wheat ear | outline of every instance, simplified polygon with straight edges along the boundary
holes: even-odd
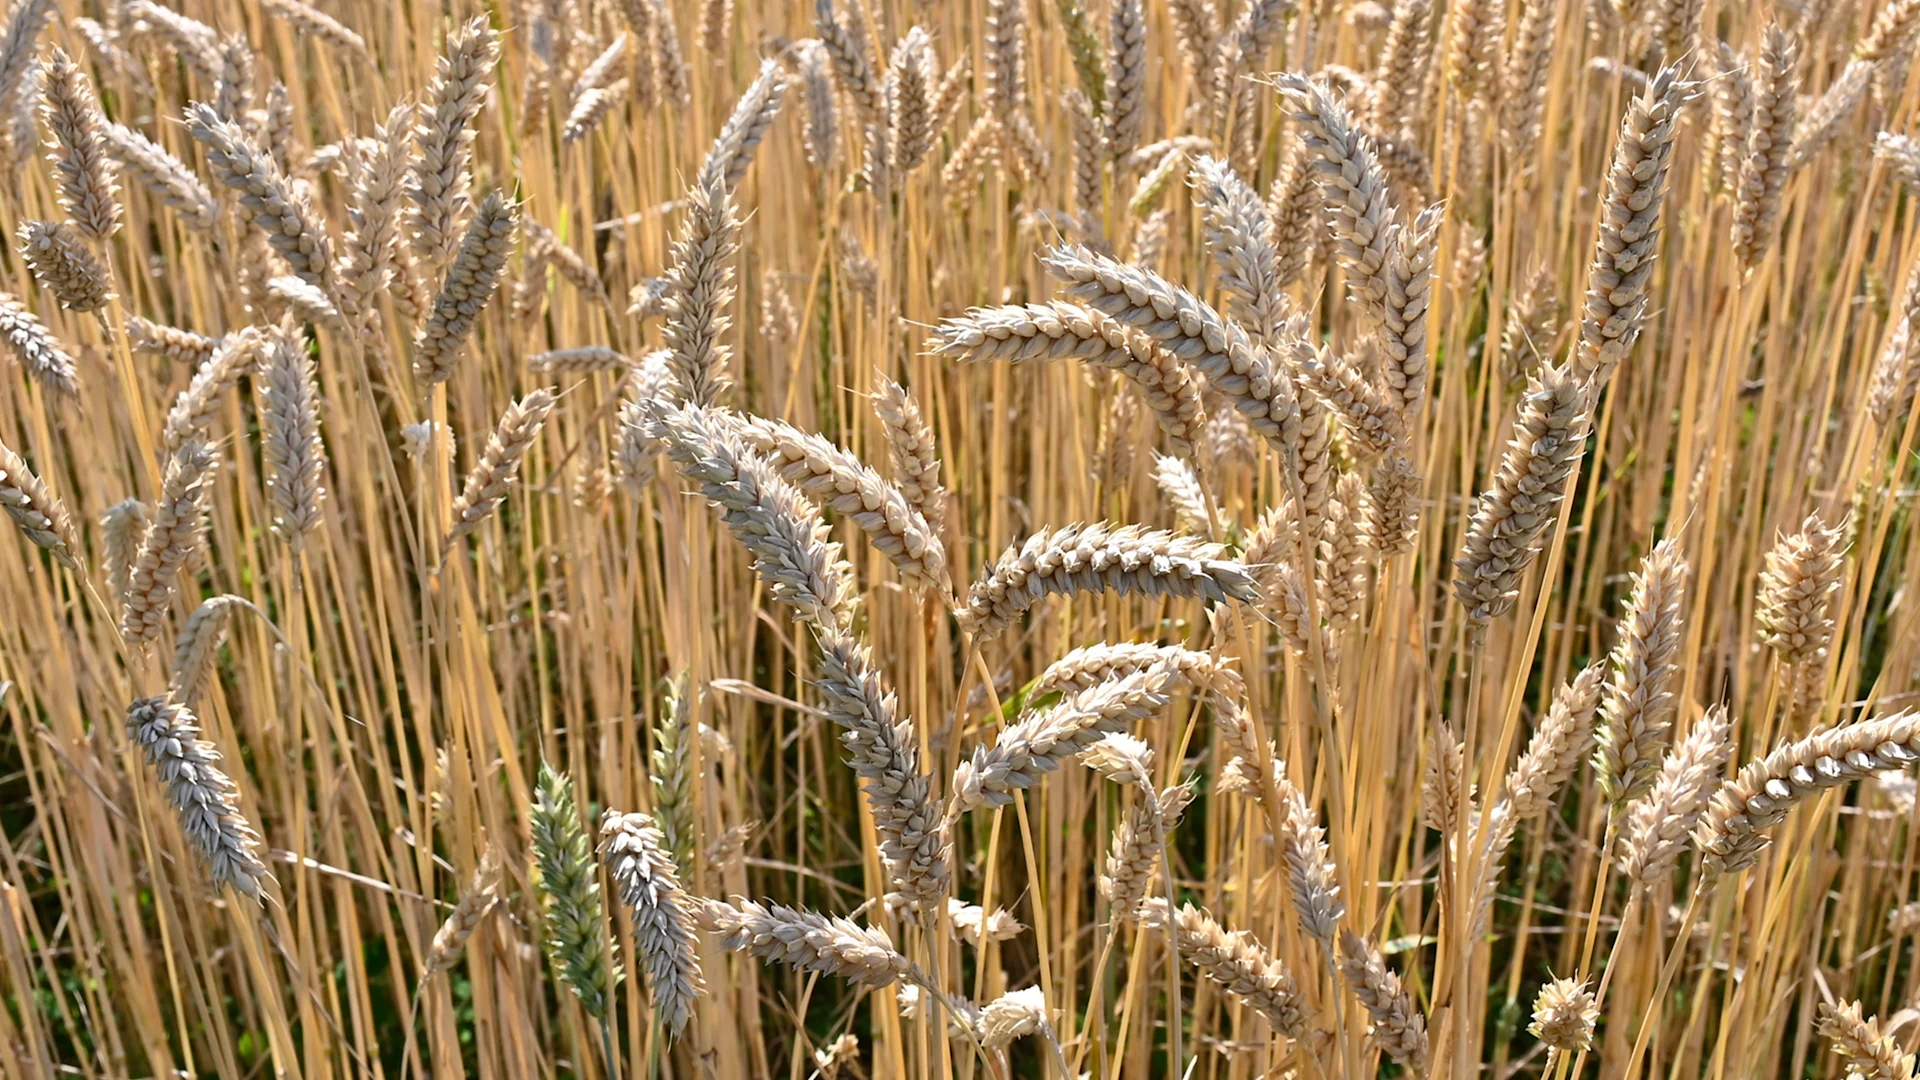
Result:
[[[440,556],[443,561],[456,543],[479,527],[499,506],[517,478],[524,460],[557,401],[553,390],[542,388],[530,392],[508,406],[488,439],[485,450],[465,479],[460,493],[453,502],[450,513],[453,523],[440,545]]]
[[[41,285],[52,292],[62,307],[78,312],[96,311],[107,304],[110,294],[110,280],[106,267],[81,241],[75,229],[66,223],[26,219],[18,227],[20,253]]]
[[[172,452],[163,479],[160,497],[133,563],[124,601],[121,624],[123,633],[131,644],[143,644],[157,636],[175,585],[175,576],[204,544],[211,485],[217,464],[211,445],[199,437],[190,437]]]
[[[0,335],[31,379],[56,396],[71,399],[79,392],[78,372],[75,361],[60,345],[48,329],[20,300],[6,293],[0,293]]]
[[[662,836],[649,816],[639,812],[622,814],[609,809],[600,826],[601,853],[622,902],[632,913],[636,949],[644,962],[655,1016],[671,1033],[679,1034],[691,1017],[694,1000],[706,993],[698,956],[691,899],[682,889],[672,857],[662,848]]]
[[[423,967],[422,983],[457,966],[471,938],[500,903],[501,867],[497,852],[490,844],[483,853],[469,882],[452,911],[438,928],[431,942]]]
[[[1899,1045],[1892,1036],[1884,1034],[1877,1020],[1865,1017],[1862,1005],[1856,1001],[1834,1005],[1822,1001],[1818,1013],[1818,1031],[1827,1037],[1836,1055],[1844,1061],[1849,1075],[1866,1080],[1909,1080],[1915,1073],[1915,1055],[1902,1053]]]
[[[1429,1058],[1429,1042],[1424,1019],[1397,976],[1386,967],[1384,959],[1371,943],[1349,930],[1340,934],[1338,968],[1345,981],[1372,1020],[1369,1035],[1373,1043],[1416,1076],[1426,1075]]]
[[[204,693],[211,678],[218,651],[226,637],[226,630],[232,610],[247,603],[243,598],[230,595],[218,595],[202,601],[182,624],[176,637],[171,665],[167,697],[173,703],[189,707]]]
[[[860,926],[844,918],[775,905],[764,905],[738,898],[731,903],[707,900],[695,911],[702,928],[724,935],[722,945],[730,951],[743,951],[775,963],[843,978],[877,990],[910,975],[911,965],[894,947],[884,929]]]
[[[1681,610],[1689,570],[1676,541],[1670,538],[1658,544],[1635,579],[1620,639],[1611,656],[1613,675],[1599,707],[1599,731],[1595,765],[1598,783],[1617,813],[1650,788],[1659,769],[1659,758],[1670,741],[1672,705],[1668,686],[1676,673],[1682,634]]]
[[[65,505],[50,493],[41,479],[33,473],[19,455],[0,443],[0,507],[30,542],[49,551],[58,562],[71,569],[78,570],[79,538]]]
[[[418,112],[414,134],[417,152],[405,190],[410,201],[407,218],[413,252],[431,269],[450,258],[459,239],[458,222],[468,206],[468,172],[476,118],[486,102],[500,49],[497,35],[483,15],[455,27],[447,36],[444,54],[436,60],[436,72],[428,87],[425,106]]]
[[[72,225],[84,236],[95,241],[105,241],[119,228],[121,209],[117,193],[114,163],[103,146],[102,129],[106,123],[89,82],[77,64],[62,50],[56,47],[42,64],[40,78],[42,94],[41,117],[51,136],[48,156],[56,176],[58,198]]]
[[[1169,699],[1168,689],[1175,677],[1171,664],[1159,663],[1070,694],[1051,708],[1026,714],[1001,732],[993,747],[978,747],[970,760],[961,762],[954,774],[952,788],[955,810],[964,811],[985,806],[1003,806],[1011,802],[1016,791],[1030,788],[1064,761],[1083,753],[1104,735],[1123,731],[1134,721],[1157,712]]]
[[[1171,913],[1164,898],[1150,897],[1140,907],[1142,921],[1175,940],[1180,957],[1226,991],[1228,995],[1262,1017],[1273,1030],[1294,1039],[1306,1036],[1309,1017],[1298,987],[1287,967],[1246,931],[1228,931],[1207,912],[1187,903]]]
[[[229,885],[238,893],[258,902],[271,875],[256,853],[261,839],[240,809],[237,788],[219,764],[222,756],[212,743],[203,738],[196,717],[185,705],[159,697],[144,697],[131,702],[126,717],[128,736],[141,750],[166,790],[168,801],[178,814],[184,834],[206,863],[216,883]]]

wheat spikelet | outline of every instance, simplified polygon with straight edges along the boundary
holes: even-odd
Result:
[[[1562,1053],[1580,1053],[1591,1049],[1595,1025],[1599,1014],[1598,1001],[1584,980],[1561,978],[1543,986],[1536,997],[1529,1032],[1553,1049]]]
[[[241,378],[253,372],[266,351],[266,342],[258,331],[250,327],[221,338],[198,368],[187,389],[179,395],[168,415],[163,430],[165,448],[172,453],[190,440],[209,438],[213,421],[226,396],[236,388]]]
[[[456,543],[479,527],[501,504],[517,477],[524,459],[558,400],[552,389],[541,388],[530,392],[508,406],[490,435],[484,452],[467,475],[460,493],[453,502],[450,513],[453,523],[440,545],[440,556],[443,561]]]
[[[102,145],[102,128],[105,122],[91,86],[77,64],[58,47],[41,66],[41,118],[51,135],[48,156],[56,175],[59,201],[73,227],[91,240],[104,241],[120,228],[120,213],[114,165]]]
[[[1096,524],[1038,531],[1022,544],[1011,546],[989,572],[972,586],[966,604],[954,614],[962,630],[979,638],[996,637],[1041,597],[1048,594],[1068,595],[1097,590],[1152,596],[1200,597],[1220,603],[1230,599],[1251,602],[1260,595],[1245,565],[1224,558],[1221,546],[1134,525]]]
[[[951,885],[950,841],[943,802],[931,794],[931,782],[918,763],[918,736],[909,721],[896,718],[896,699],[883,683],[868,651],[856,641],[836,631],[823,636],[819,687],[827,717],[846,729],[840,738],[855,774],[860,778],[880,839],[881,854],[891,883],[900,896],[930,918]]]
[[[1780,746],[1766,756],[1752,762],[1718,788],[1692,836],[1707,869],[1729,874],[1752,866],[1770,842],[1764,831],[1779,823],[1795,805],[1819,793],[1883,770],[1906,768],[1920,758],[1920,716],[1903,711],[1820,732]]]
[[[327,14],[299,0],[261,0],[264,10],[284,20],[304,35],[323,41],[335,48],[365,56],[371,55],[363,37]]]
[[[436,60],[436,72],[427,89],[426,104],[418,113],[414,136],[418,152],[405,188],[409,200],[407,221],[413,253],[431,269],[451,258],[459,241],[459,221],[468,207],[468,174],[476,118],[485,105],[500,48],[497,35],[481,16],[456,27],[447,36],[444,54]]]
[[[1682,105],[1693,94],[1694,84],[1681,80],[1678,67],[1667,67],[1658,72],[1628,108],[1615,145],[1581,320],[1581,336],[1570,367],[1580,380],[1603,384],[1631,351],[1644,321],[1673,144],[1674,127]]]
[[[783,104],[788,85],[777,61],[770,59],[763,62],[758,76],[742,96],[728,120],[715,140],[702,168],[692,186],[695,192],[709,192],[717,185],[723,185],[729,191],[737,185]]]
[[[1743,266],[1752,267],[1763,252],[1778,218],[1780,197],[1788,174],[1787,164],[1796,107],[1798,42],[1776,23],[1770,23],[1765,31],[1759,57],[1752,71],[1751,110],[1745,150],[1742,156],[1732,224],[1733,253]]]
[[[62,307],[78,312],[95,311],[105,306],[109,298],[110,284],[107,269],[84,245],[69,224],[26,219],[18,226],[20,252],[37,280],[54,295]]]
[[[1827,1037],[1835,1054],[1845,1062],[1848,1074],[1866,1080],[1909,1080],[1915,1073],[1914,1055],[1901,1053],[1900,1046],[1892,1036],[1884,1034],[1877,1020],[1864,1017],[1862,1005],[1856,1001],[1834,1005],[1822,1001],[1818,1011],[1818,1031]]]
[[[713,404],[732,382],[726,372],[729,348],[721,342],[730,321],[726,313],[733,296],[731,259],[738,247],[739,226],[726,188],[717,180],[688,192],[689,218],[680,239],[675,241],[666,302],[667,324],[663,336],[670,353],[679,399],[700,406]]]
[[[1649,887],[1669,878],[1683,849],[1733,751],[1732,728],[1723,706],[1714,706],[1694,725],[1688,736],[1668,753],[1646,795],[1627,809],[1619,856],[1620,870],[1635,888]]]
[[[607,811],[600,826],[600,849],[609,874],[632,915],[636,949],[646,964],[647,983],[656,1017],[672,1034],[679,1034],[690,1019],[694,1000],[706,994],[697,951],[691,898],[683,892],[673,860],[662,848],[662,836],[647,814]]]
[[[1273,1030],[1291,1038],[1302,1038],[1307,1034],[1308,1016],[1297,985],[1287,967],[1246,931],[1227,931],[1211,914],[1187,903],[1171,913],[1164,898],[1155,897],[1144,900],[1140,909],[1142,922],[1176,940],[1180,957],[1220,987],[1231,997],[1263,1018]]]
[[[65,505],[50,493],[42,480],[31,471],[17,453],[0,442],[0,507],[30,542],[49,551],[61,564],[77,571],[80,548],[78,536]]]
[[[520,207],[504,193],[496,189],[480,202],[469,223],[459,249],[433,301],[431,312],[416,337],[413,361],[416,378],[430,387],[449,380],[479,317],[496,290],[512,252]]]
[[[79,392],[78,372],[74,361],[60,345],[45,325],[16,298],[0,292],[0,332],[15,357],[31,379],[56,396],[71,399]]]
[[[1383,957],[1370,943],[1350,931],[1342,931],[1339,944],[1338,968],[1346,983],[1371,1018],[1369,1036],[1374,1044],[1416,1076],[1426,1075],[1429,1058],[1429,1042],[1424,1020],[1397,976],[1386,968]]]
[[[1123,264],[1082,248],[1063,246],[1052,249],[1041,261],[1051,274],[1066,285],[1066,292],[1096,310],[1147,335],[1179,359],[1206,374],[1210,387],[1232,401],[1259,435],[1275,442],[1283,452],[1299,453],[1299,403],[1290,377],[1274,365],[1266,352],[1250,340],[1245,332],[1186,290],[1144,270]]]
[[[789,482],[854,523],[893,564],[907,584],[917,587],[935,586],[944,580],[947,572],[944,545],[903,493],[854,455],[825,440],[778,421],[749,416],[737,425],[738,436],[755,452],[766,457]]]
[[[1592,747],[1594,715],[1604,686],[1605,668],[1593,664],[1558,689],[1546,716],[1541,720],[1523,753],[1511,770],[1506,781],[1507,798],[1514,819],[1525,820],[1546,813]]]
[[[275,511],[274,526],[297,552],[303,547],[305,536],[320,524],[325,489],[321,485],[325,462],[320,436],[318,391],[313,360],[304,337],[291,327],[283,326],[268,336],[267,360],[264,369],[262,429],[262,453],[268,469],[269,489]]]
[[[501,867],[497,851],[489,844],[483,853],[469,882],[452,911],[436,931],[423,964],[422,984],[458,965],[472,937],[500,903]]]
[[[126,715],[127,731],[166,788],[168,801],[179,815],[183,832],[207,864],[215,883],[228,885],[242,895],[259,902],[269,873],[256,854],[260,837],[239,809],[238,790],[219,764],[222,756],[212,743],[202,738],[197,719],[185,705],[156,696],[133,700]]]
[[[199,436],[190,436],[173,450],[164,475],[160,497],[132,565],[124,600],[121,623],[124,636],[133,644],[144,644],[156,637],[175,586],[175,576],[205,543],[210,487],[218,464],[211,446]]]
[[[1032,787],[1067,760],[1080,755],[1105,735],[1124,731],[1132,722],[1157,712],[1169,699],[1168,690],[1176,675],[1170,663],[1161,662],[1068,695],[1054,707],[1025,714],[1012,725],[1003,729],[992,748],[981,746],[956,769],[951,787],[956,811],[965,811],[987,806],[1003,806],[1012,802],[1015,792]]]
[[[836,544],[828,543],[817,510],[767,462],[742,443],[735,424],[725,416],[697,406],[655,406],[648,411],[648,434],[663,445],[685,478],[700,485],[703,494],[722,509],[722,520],[754,557],[755,571],[766,581],[773,599],[793,607],[801,618],[827,630],[841,627],[851,600],[851,587]]]
[[[217,219],[218,206],[212,193],[192,170],[163,147],[138,132],[115,123],[107,122],[98,131],[100,143],[126,173],[181,217],[190,228],[203,232],[212,230]]]
[[[1555,522],[1567,480],[1584,451],[1590,418],[1590,392],[1564,367],[1545,367],[1531,381],[1520,403],[1512,440],[1490,488],[1481,495],[1456,563],[1455,591],[1472,621],[1483,624],[1509,611],[1517,599],[1520,581],[1550,526]]]
[[[971,310],[965,317],[944,320],[929,338],[926,347],[936,355],[972,363],[1005,359],[1014,364],[1040,358],[1072,358],[1119,373],[1140,389],[1175,455],[1190,457],[1205,423],[1200,387],[1174,353],[1159,346],[1154,338],[1088,306],[1059,302]]]
[[[254,143],[250,134],[238,124],[221,116],[213,106],[198,102],[187,111],[188,130],[203,146],[217,182],[238,192],[241,209],[302,280],[330,294],[334,290],[330,239],[309,201],[295,189],[273,158]]]
[[[745,951],[768,961],[842,978],[871,988],[880,989],[908,976],[912,969],[906,958],[896,951],[884,929],[863,927],[841,917],[738,899],[730,903],[707,900],[695,911],[702,928],[725,935],[721,945],[731,951]]]
[[[1677,671],[1676,660],[1681,643],[1681,610],[1689,569],[1674,538],[1658,544],[1635,579],[1621,634],[1610,660],[1614,672],[1599,707],[1598,749],[1595,758],[1597,781],[1617,813],[1649,789],[1658,773],[1660,756],[1670,740],[1672,702],[1668,686]]]

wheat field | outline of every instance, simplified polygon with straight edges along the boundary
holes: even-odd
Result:
[[[15,0],[0,27],[0,332],[0,916],[0,1076],[634,1078],[1706,1078],[1913,1077],[1920,1026],[1919,612],[1920,160],[1915,0],[511,0],[181,0]]]

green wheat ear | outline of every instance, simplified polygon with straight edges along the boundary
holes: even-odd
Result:
[[[688,689],[686,675],[682,674],[667,687],[667,714],[655,728],[655,748],[652,753],[651,781],[654,788],[654,817],[678,866],[692,868],[694,830],[691,814],[691,788],[694,766],[692,757],[693,741],[697,736],[692,724],[692,700]]]
[[[535,802],[531,816],[532,842],[539,872],[538,889],[544,895],[547,921],[546,951],[557,975],[580,1000],[586,1012],[599,1021],[606,1018],[613,990],[623,977],[607,935],[597,863],[585,833],[580,824],[569,778],[543,762],[539,769]]]

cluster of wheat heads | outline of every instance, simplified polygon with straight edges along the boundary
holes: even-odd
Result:
[[[0,1076],[1160,1077],[1913,1077],[1920,987],[1919,712],[1915,422],[1920,416],[1916,1],[1464,0],[521,0],[496,7],[334,0],[16,0],[0,17],[1,510],[0,817]]]

